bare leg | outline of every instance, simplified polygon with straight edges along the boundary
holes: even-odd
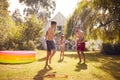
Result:
[[[63,47],[62,54],[62,61],[64,58],[64,49]]]
[[[79,59],[79,63],[81,63],[81,56],[79,51],[77,51]]]
[[[49,60],[50,65],[51,64],[51,60],[54,55],[56,52],[56,50],[52,50],[51,53]]]
[[[60,49],[60,61],[62,56],[62,51]]]
[[[61,61],[62,53],[62,49],[60,45],[60,59]]]
[[[85,55],[83,51],[81,51],[81,53],[83,56],[84,64],[86,60],[86,59]]]
[[[47,51],[47,55],[46,60],[45,69],[48,65],[48,63],[51,52]]]
[[[61,56],[60,60],[63,60],[63,47],[61,47]]]

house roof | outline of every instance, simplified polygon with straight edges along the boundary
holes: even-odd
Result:
[[[50,20],[52,21],[56,21],[58,26],[64,26],[66,21],[66,18],[59,12]]]

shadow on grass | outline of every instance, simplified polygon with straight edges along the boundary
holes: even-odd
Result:
[[[78,71],[85,70],[87,69],[87,64],[85,63],[81,63],[83,64],[77,64],[76,67],[75,71],[80,72]]]
[[[85,55],[88,61],[94,61],[94,62],[102,60],[107,60],[105,59],[112,60],[120,60],[120,56],[116,55],[107,55],[99,53],[85,53]],[[72,53],[74,54],[65,54],[66,57],[77,59],[78,57],[77,52],[76,54]]]
[[[46,57],[43,57],[43,58],[36,60],[39,62],[47,60],[46,59]]]
[[[117,80],[120,80],[120,66],[119,68],[120,64],[120,56],[116,55],[106,55],[99,53],[85,53],[87,60],[88,63],[92,63],[90,62],[95,63],[100,63],[103,65],[101,66],[93,65],[93,66],[102,70],[108,73],[112,76]],[[75,54],[65,54],[65,56],[70,58],[77,59],[78,57],[77,53]],[[86,65],[80,64],[82,65],[77,65],[76,68],[78,68],[74,71],[80,71],[82,69],[86,68]]]
[[[59,58],[58,63],[62,63],[64,59],[60,59]]]
[[[29,62],[21,63],[0,63],[2,65],[21,65],[33,63],[36,61],[33,62]]]
[[[99,68],[112,75],[116,80],[120,80],[120,62],[118,63],[113,61],[112,63],[112,61],[110,62],[102,63],[104,64],[100,67]]]
[[[44,77],[46,77],[46,73],[51,70],[53,69],[49,66],[49,69],[46,68],[42,69],[38,72],[36,76],[34,76],[33,80],[44,80]]]

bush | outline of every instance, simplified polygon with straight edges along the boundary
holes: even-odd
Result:
[[[43,32],[43,28],[42,28],[44,24],[42,20],[43,19],[38,19],[37,16],[33,15],[27,22],[22,23],[22,22],[19,24],[15,23],[10,16],[7,20],[4,21],[7,22],[3,25],[0,25],[0,50],[32,50],[36,48],[36,42],[38,42],[40,37],[41,37]]]
[[[9,40],[10,41],[7,41],[1,44],[0,46],[0,50],[12,50],[17,48],[17,47],[14,42],[13,42]]]
[[[119,44],[115,44],[114,47],[114,51],[117,53],[115,54],[120,54],[120,42]]]
[[[102,49],[102,53],[104,54],[108,54],[113,55],[111,54],[116,55],[120,55],[120,43],[116,44],[106,43],[104,43]]]
[[[35,43],[32,41],[31,40],[23,42],[23,44],[21,48],[23,50],[34,50],[36,47]]]
[[[10,40],[4,43],[2,44],[4,45],[0,45],[0,50],[34,50],[36,47],[35,43],[33,43],[35,42],[31,40],[22,42],[23,41],[16,41],[12,40],[10,41]]]

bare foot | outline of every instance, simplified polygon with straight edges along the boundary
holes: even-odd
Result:
[[[44,68],[44,69],[48,69],[47,68],[48,65],[45,65]]]
[[[51,71],[52,69],[52,68],[49,64],[48,67]]]
[[[61,59],[64,60],[64,57]]]
[[[85,58],[83,63],[87,63],[86,62]]]

